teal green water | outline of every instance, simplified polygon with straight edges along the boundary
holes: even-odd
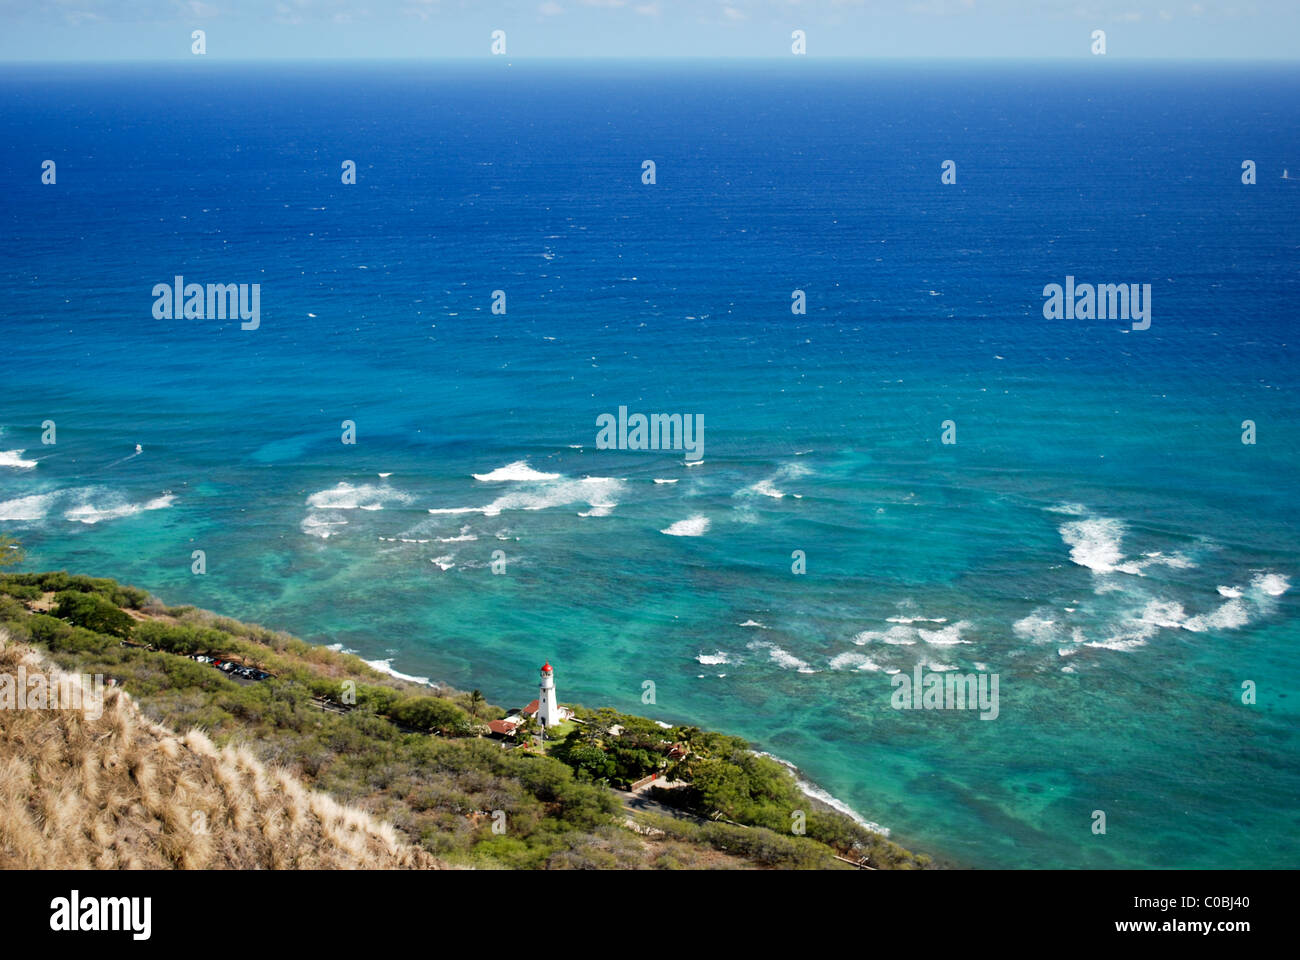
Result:
[[[346,648],[401,674],[482,689],[497,704],[527,703],[543,659],[555,664],[560,698],[736,732],[904,843],[963,866],[1295,866],[1297,859],[1297,476],[1293,327],[1300,193],[1276,176],[1240,184],[1242,151],[1272,173],[1297,153],[1295,76],[1282,70],[1135,68],[1110,75],[1036,67],[828,68],[794,76],[750,66],[681,67],[648,80],[643,67],[551,66],[515,70],[226,68],[202,74],[0,75],[0,105],[14,135],[0,144],[0,164],[18,186],[4,205],[0,526],[28,544],[31,566],[111,575],[159,594]],[[1153,325],[1042,318],[1042,287],[1067,277],[1153,284]],[[151,288],[179,273],[198,282],[261,282],[262,325],[153,319]],[[596,417],[619,409],[704,416],[704,463],[688,467],[681,453],[597,449]],[[892,678],[923,671],[999,675],[999,713],[892,708]],[[57,195],[27,176],[27,142],[62,151]],[[939,161],[958,157],[958,185],[939,184]],[[358,160],[358,185],[339,184],[339,159]],[[657,158],[658,184],[640,184],[643,156]],[[491,314],[491,290],[508,291],[508,314]],[[794,288],[808,292],[808,314],[789,313]],[[207,575],[190,573],[192,550],[206,551]],[[340,443],[342,421],[356,421],[358,443]],[[41,444],[43,420],[57,422],[57,444]],[[1107,834],[1092,834],[1093,810],[1107,813]],[[1241,443],[1243,420],[1257,424],[1257,444]]]

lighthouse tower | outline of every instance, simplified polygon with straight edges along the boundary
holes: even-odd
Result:
[[[552,729],[560,724],[562,720],[556,699],[553,669],[548,661],[541,669],[541,674],[537,715],[538,719],[544,723],[547,729]]]

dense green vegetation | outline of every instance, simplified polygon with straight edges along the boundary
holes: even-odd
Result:
[[[54,615],[73,624],[94,632],[125,638],[130,636],[134,620],[111,601],[97,594],[69,590],[56,594]]]
[[[353,656],[189,607],[166,607],[142,592],[114,581],[56,573],[0,574],[0,626],[16,639],[39,645],[64,669],[112,677],[129,691],[149,716],[174,729],[201,728],[218,743],[244,742],[266,761],[293,769],[313,785],[377,813],[445,861],[487,867],[842,867],[832,850],[882,866],[920,867],[926,862],[803,795],[782,765],[754,754],[743,740],[683,726],[666,731],[652,721],[608,710],[577,710],[580,723],[548,752],[505,747],[486,736],[485,721],[505,715],[479,693],[413,685],[380,673]],[[735,824],[637,815],[655,825],[640,836],[622,826],[628,816],[612,786],[625,786],[655,771],[691,784],[655,797],[704,818],[721,817]],[[192,656],[232,659],[272,674],[264,681],[238,681]],[[793,811],[805,812],[806,835],[791,833]],[[688,744],[685,758],[668,758],[672,743]]]
[[[580,710],[578,716],[585,722],[575,727],[562,742],[553,747],[549,754],[572,766],[581,779],[605,782],[620,788],[625,788],[649,774],[662,769],[665,756],[665,746],[671,744],[666,731],[649,719],[619,714],[608,707],[595,711]],[[617,725],[623,727],[618,736],[611,735],[610,730]]]
[[[580,780],[603,781],[622,788],[652,773],[662,773],[662,780],[683,782],[687,785],[673,789],[650,788],[654,800],[715,822],[702,825],[702,832],[684,834],[728,850],[740,850],[745,857],[753,859],[754,843],[762,843],[764,864],[779,856],[788,865],[803,865],[810,849],[800,846],[799,836],[825,845],[818,855],[823,858],[833,850],[876,867],[921,868],[929,862],[802,793],[789,771],[776,760],[755,753],[744,739],[687,726],[664,729],[654,721],[604,708],[593,711],[579,709],[578,716],[585,722],[549,753],[572,766]],[[684,757],[671,758],[667,751],[676,743],[687,747]],[[734,839],[739,827],[754,827],[762,830],[744,833],[745,843]]]

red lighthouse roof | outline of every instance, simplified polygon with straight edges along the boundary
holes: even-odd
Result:
[[[542,673],[552,673],[553,671],[548,661],[544,665],[542,669]]]

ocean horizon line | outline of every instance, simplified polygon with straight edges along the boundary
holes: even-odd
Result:
[[[754,55],[721,54],[702,56],[693,54],[629,56],[614,53],[580,56],[524,55],[495,56],[478,53],[457,55],[380,57],[339,55],[308,57],[281,56],[269,57],[225,57],[209,54],[200,59],[187,53],[153,58],[126,57],[80,58],[0,58],[0,66],[40,66],[44,67],[172,64],[200,62],[211,65],[348,64],[455,65],[458,69],[472,63],[497,64],[489,69],[497,69],[517,63],[578,64],[751,63],[769,66],[775,63],[790,63],[793,69],[807,70],[812,63],[837,66],[854,65],[951,64],[956,65],[990,64],[1025,65],[1099,63],[1097,58],[1086,53],[1051,56],[1004,56],[995,54],[958,56],[940,55],[828,55],[793,57],[788,54]],[[1203,65],[1236,66],[1251,69],[1300,66],[1300,57],[1256,59],[1232,56],[1179,57],[1156,55],[1141,57],[1108,57],[1103,60],[1109,65],[1117,61],[1125,66],[1178,65]]]

